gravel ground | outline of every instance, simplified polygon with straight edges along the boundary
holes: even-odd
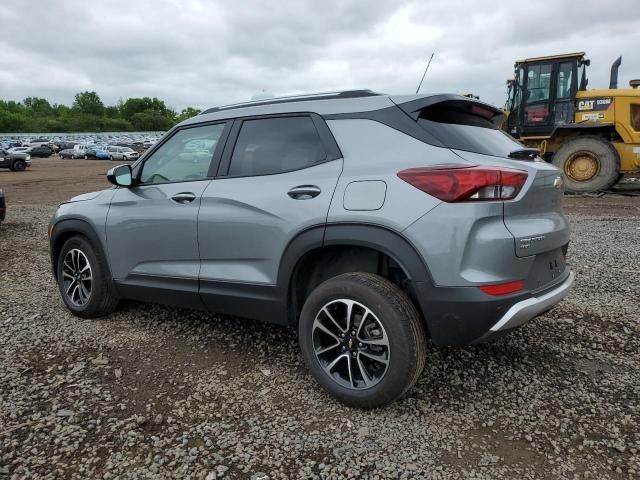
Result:
[[[570,213],[574,234],[569,258],[577,273],[576,288],[562,304],[518,331],[491,344],[464,348],[429,347],[428,365],[416,387],[401,400],[386,409],[366,412],[346,408],[322,393],[304,368],[294,332],[282,328],[244,320],[158,306],[128,303],[112,316],[98,320],[78,320],[64,309],[49,269],[46,226],[55,207],[52,201],[38,197],[10,207],[6,225],[0,226],[0,478],[174,478],[211,479],[394,478],[439,479],[640,478],[640,198],[624,198],[625,211]],[[588,197],[571,202],[602,202]]]

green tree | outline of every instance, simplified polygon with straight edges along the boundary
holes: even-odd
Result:
[[[131,122],[135,130],[144,131],[160,131],[169,129],[173,123],[172,119],[167,117],[167,116],[153,110],[146,110],[146,111],[137,113],[131,118]]]
[[[176,117],[175,122],[177,123],[182,122],[182,121],[197,115],[202,111],[193,107],[188,107],[184,109],[183,109],[180,114]]]
[[[167,117],[171,117],[173,112],[165,105],[164,101],[160,100],[157,98],[144,97],[142,98],[128,98],[120,107],[120,112],[122,117],[128,120],[132,120],[135,114],[152,111]]]
[[[73,109],[85,114],[97,115],[99,116],[103,114],[104,110],[104,104],[96,92],[92,91],[84,91],[86,92],[76,93],[73,105]]]

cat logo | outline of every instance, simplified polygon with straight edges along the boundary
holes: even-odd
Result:
[[[612,97],[606,97],[604,98],[599,98],[587,100],[579,100],[577,103],[577,111],[598,111],[607,110],[612,103]]]

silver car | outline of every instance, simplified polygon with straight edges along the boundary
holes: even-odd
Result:
[[[128,161],[135,160],[139,157],[139,153],[129,147],[113,146],[108,146],[107,149],[111,160],[121,160]]]
[[[552,307],[569,293],[574,277],[566,261],[570,230],[562,211],[563,190],[560,172],[497,128],[503,112],[477,100],[455,95],[389,96],[363,90],[263,100],[210,109],[174,127],[136,163],[113,168],[107,175],[114,188],[75,197],[60,206],[49,227],[52,267],[63,301],[71,312],[85,318],[110,314],[122,299],[156,302],[269,321],[297,329],[301,351],[311,373],[325,390],[349,406],[376,408],[394,401],[415,383],[425,364],[428,335],[438,345],[464,345],[487,341],[513,330]]]

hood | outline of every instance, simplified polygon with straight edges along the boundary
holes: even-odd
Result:
[[[86,201],[95,199],[96,198],[104,192],[107,190],[103,190],[99,191],[86,193],[73,197],[70,199],[64,202],[62,202],[62,204],[71,203],[82,201]]]

